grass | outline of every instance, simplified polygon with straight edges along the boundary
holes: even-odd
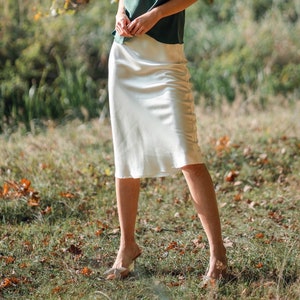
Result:
[[[49,123],[47,130],[36,129],[34,134],[25,134],[21,127],[14,135],[0,135],[0,185],[2,189],[0,195],[0,298],[11,299],[300,299],[299,247],[300,243],[299,197],[300,143],[299,102],[292,106],[281,103],[270,105],[266,111],[256,109],[247,112],[240,107],[229,107],[221,112],[204,110],[198,107],[199,121],[199,138],[216,187],[224,234],[224,241],[228,252],[231,280],[212,290],[200,288],[201,277],[205,272],[208,261],[207,240],[191,204],[190,197],[183,178],[180,174],[168,178],[143,180],[137,226],[137,237],[144,253],[139,259],[134,275],[123,281],[106,281],[102,273],[112,265],[119,242],[119,232],[114,191],[113,158],[109,124],[94,121],[86,123],[75,121],[60,126]]]

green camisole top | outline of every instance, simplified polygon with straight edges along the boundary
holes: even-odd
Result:
[[[164,18],[159,21],[156,25],[147,32],[148,35],[160,42],[168,44],[182,44],[183,42],[184,29],[185,17],[185,11],[180,12]],[[130,20],[132,20],[155,7],[161,5],[169,0],[125,0],[124,2],[126,13]],[[119,43],[123,43],[131,38],[121,36],[115,31],[113,32],[115,41]]]

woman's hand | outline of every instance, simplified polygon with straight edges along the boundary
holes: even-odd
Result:
[[[118,13],[116,16],[116,23],[115,28],[117,32],[118,32],[120,36],[128,37],[132,37],[133,36],[128,28],[129,24],[130,24],[130,20],[129,19],[125,13]]]
[[[159,20],[156,15],[153,11],[150,11],[138,17],[131,22],[128,26],[128,28],[127,28],[132,36],[141,35],[147,33],[158,21]]]

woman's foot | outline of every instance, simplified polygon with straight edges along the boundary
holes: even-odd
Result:
[[[205,276],[211,278],[215,280],[218,280],[224,278],[226,274],[227,268],[227,264],[226,249],[223,244],[211,251],[209,266],[208,270]]]
[[[203,288],[217,288],[220,281],[225,278],[227,269],[227,260],[225,255],[221,260],[213,258],[210,259],[210,264],[209,269],[206,275],[203,276],[201,286]]]
[[[106,279],[110,280],[115,279],[122,279],[128,276],[130,272],[132,272],[134,268],[134,261],[140,256],[142,252],[138,245],[135,242],[132,246],[128,247],[120,247],[115,261],[112,268],[111,268],[104,273],[104,275],[107,275]]]
[[[224,258],[220,259],[211,258],[210,263],[209,269],[206,275],[205,276],[215,280],[218,280],[224,278],[226,274],[227,268],[227,260],[225,256]]]

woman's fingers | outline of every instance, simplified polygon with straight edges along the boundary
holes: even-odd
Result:
[[[132,35],[141,35],[145,33],[146,32],[144,28],[145,27],[140,26],[142,27],[135,26],[137,27],[135,27],[130,31]]]
[[[147,32],[155,25],[156,21],[151,18],[149,13],[147,13],[131,21],[130,21],[128,17],[124,15],[118,19],[117,20],[116,25],[116,29],[117,31],[121,36],[130,37],[137,35],[141,35],[146,33]]]
[[[143,25],[139,22],[137,22],[133,21],[128,27],[128,29],[132,35],[140,35],[146,33],[146,30],[144,25]]]
[[[131,37],[133,36],[128,28],[129,23],[130,25],[130,21],[127,16],[124,16],[117,20],[115,29],[119,34],[120,36]]]
[[[128,29],[131,34],[134,35],[139,35],[144,34],[150,30],[156,23],[157,21],[151,15],[151,11],[140,16],[135,19],[128,25]]]

